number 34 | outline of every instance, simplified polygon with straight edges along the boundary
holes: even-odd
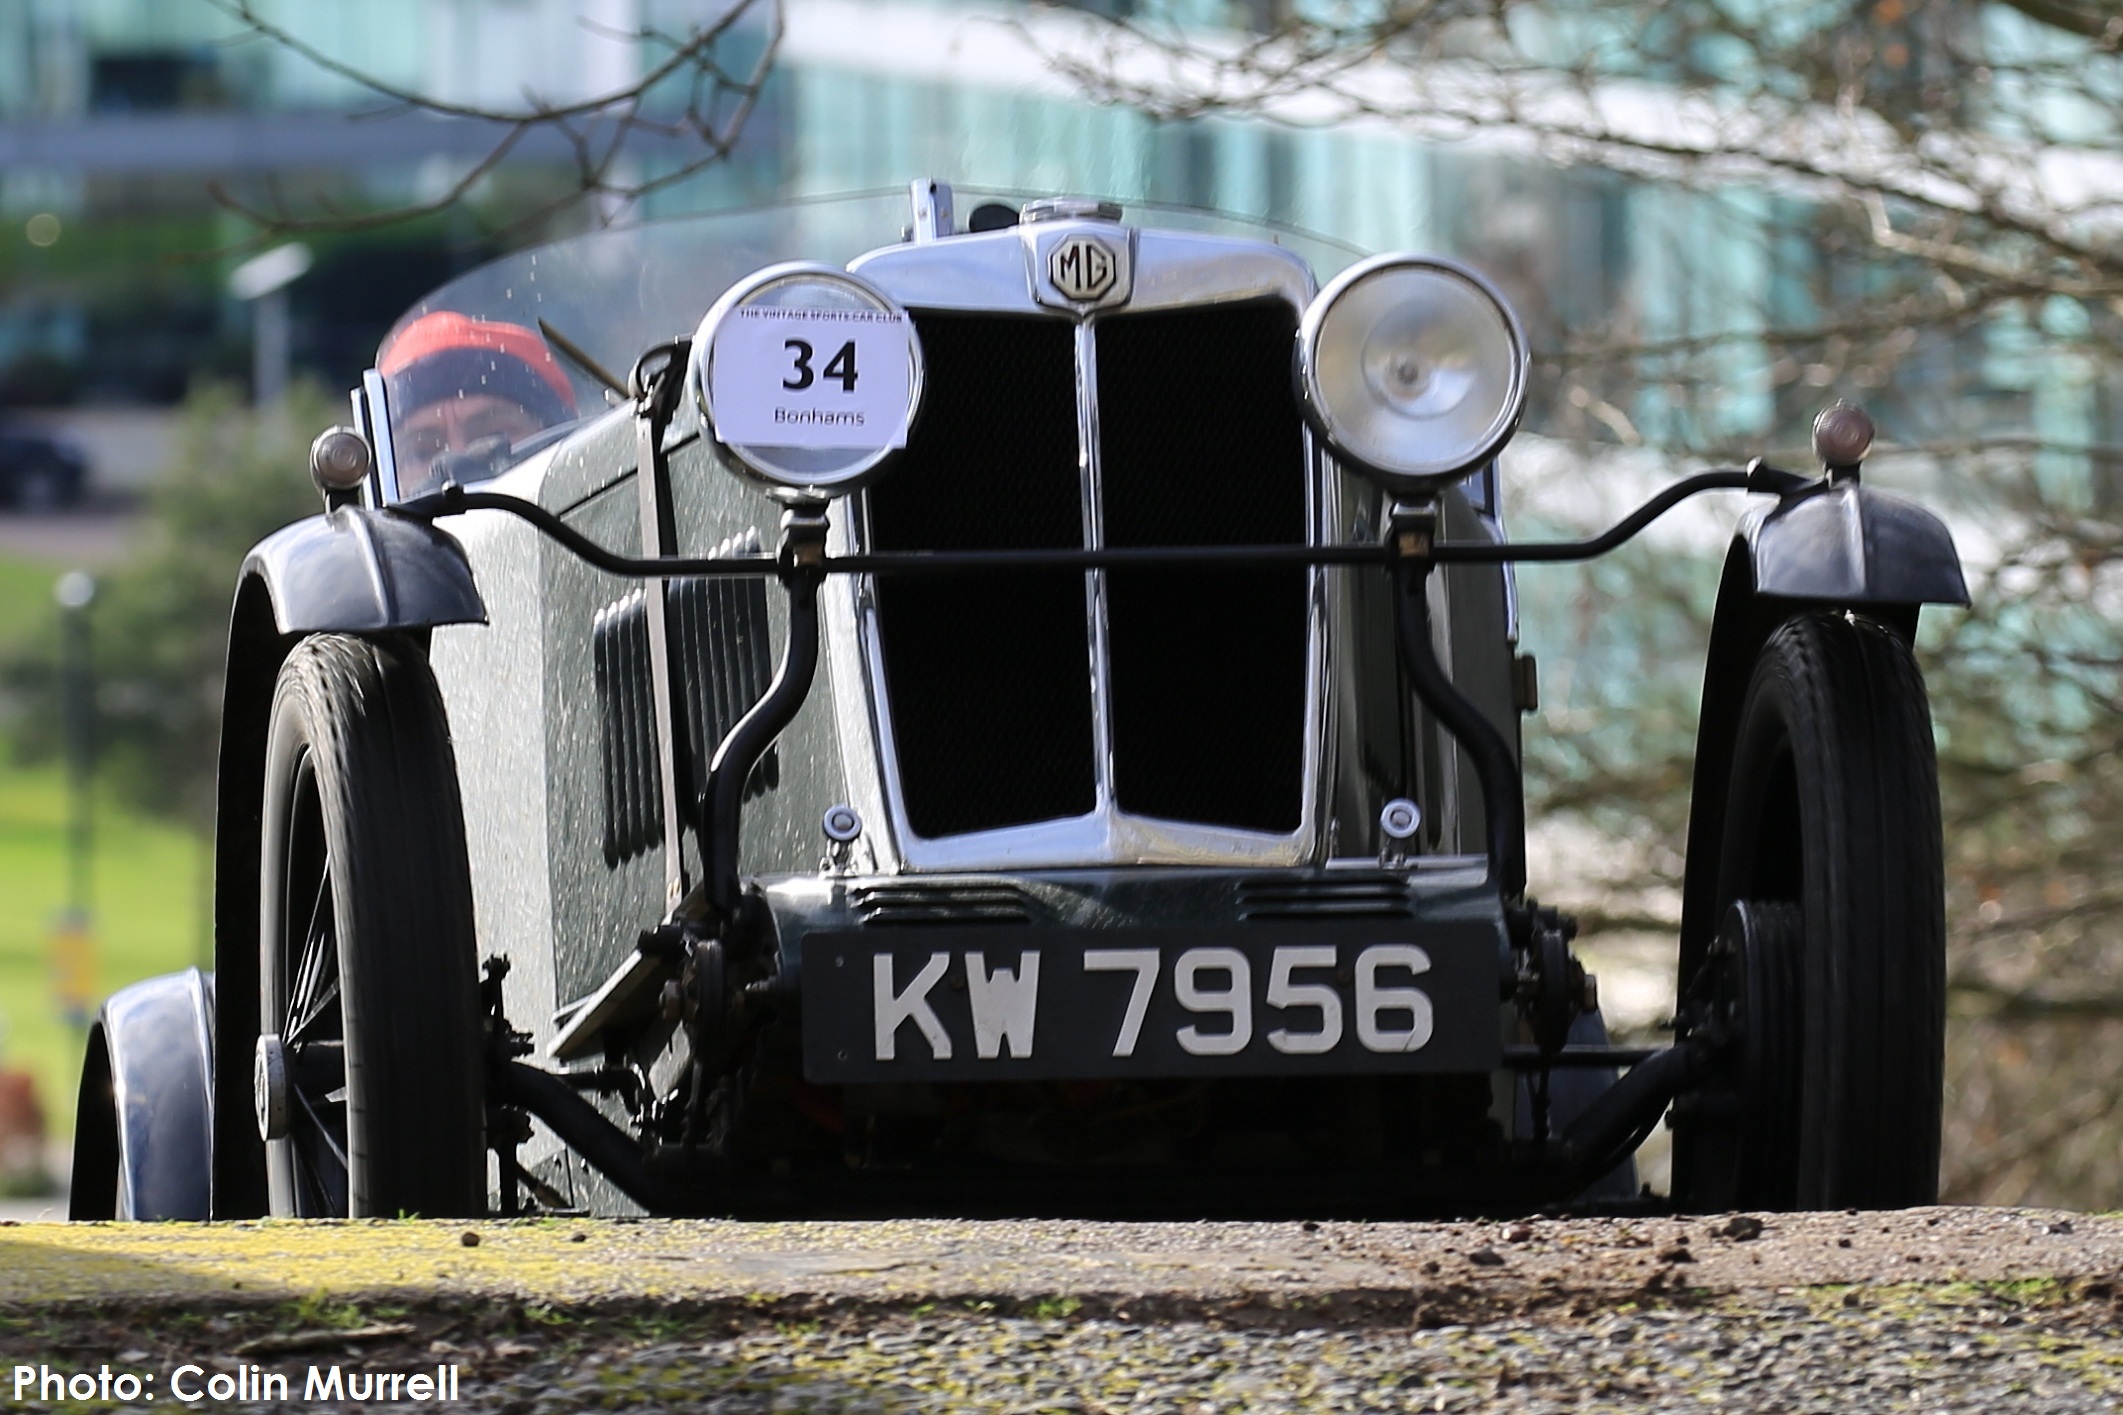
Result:
[[[782,379],[782,386],[792,392],[811,388],[821,371],[826,378],[838,380],[844,393],[853,393],[857,380],[855,344],[852,340],[844,343],[820,371],[812,368],[815,349],[809,341],[792,338],[785,341],[785,349],[792,357],[791,375]]]

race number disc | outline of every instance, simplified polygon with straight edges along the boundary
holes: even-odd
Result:
[[[695,342],[693,376],[696,395],[717,442],[743,470],[788,498],[819,499],[845,493],[884,465],[905,444],[921,395],[922,364],[918,338],[906,310],[866,281],[828,267],[799,265],[764,269],[728,292],[708,315]]]

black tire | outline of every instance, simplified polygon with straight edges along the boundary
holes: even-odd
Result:
[[[461,809],[443,707],[418,648],[331,635],[306,639],[287,657],[276,682],[266,746],[262,826],[260,935],[261,1033],[283,1041],[285,1132],[265,1145],[272,1213],[308,1216],[470,1216],[482,1212],[486,1193],[482,1027],[476,973],[476,947]]]
[[[100,1018],[91,1028],[78,1097],[67,1217],[74,1222],[133,1218],[119,1176],[122,1159],[108,1047]]]
[[[1722,1107],[1714,1085],[1700,1117],[1676,1118],[1675,1196],[1685,1208],[1898,1208],[1936,1201],[1940,1147],[1945,991],[1943,858],[1934,744],[1924,684],[1907,643],[1891,629],[1861,617],[1822,612],[1794,616],[1773,631],[1759,655],[1740,714],[1717,874],[1720,944],[1703,966],[1712,974],[1683,980],[1683,996],[1738,998],[1744,1044],[1731,1059]],[[1740,928],[1735,903],[1754,920]]]

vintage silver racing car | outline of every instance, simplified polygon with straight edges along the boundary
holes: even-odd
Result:
[[[1496,463],[1526,404],[1528,344],[1505,300],[1474,269],[1188,212],[1125,212],[1095,199],[984,200],[926,181],[905,195],[813,202],[583,235],[467,273],[407,312],[311,463],[327,509],[258,545],[233,601],[219,782],[215,971],[150,980],[110,998],[89,1038],[72,1201],[76,1216],[926,1212],[1389,1213],[1514,1209],[1631,1198],[1633,1151],[1665,1116],[1676,1131],[1672,1204],[1688,1209],[1914,1205],[1937,1190],[1944,985],[1941,845],[1930,716],[1910,645],[1923,604],[1967,602],[1954,544],[1938,519],[1863,482],[1870,422],[1840,403],[1815,423],[1818,475],[1755,464],[1686,477],[1594,541],[1514,543],[1500,525]],[[1535,686],[1517,646],[1512,563],[1600,554],[1691,494],[1757,493],[1724,564],[1701,704],[1673,1045],[1610,1046],[1567,917],[1530,896],[1518,728]]]

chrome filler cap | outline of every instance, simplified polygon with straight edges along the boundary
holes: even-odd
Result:
[[[1027,225],[1048,221],[1074,219],[1097,220],[1118,223],[1122,218],[1122,208],[1116,203],[1095,198],[1062,196],[1035,200],[1027,203],[1020,210],[1020,222]]]

